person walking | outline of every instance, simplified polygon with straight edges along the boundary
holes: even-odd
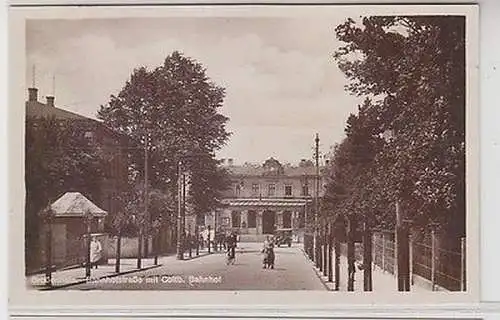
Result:
[[[263,267],[264,269],[268,267],[269,267],[274,270],[275,253],[274,255],[274,243],[272,239],[268,236],[267,236],[264,242],[262,252],[264,254],[263,261]]]
[[[102,246],[100,242],[95,235],[94,237],[93,235],[92,240],[90,246],[90,256],[91,268],[93,267],[98,268],[98,264],[102,258]]]

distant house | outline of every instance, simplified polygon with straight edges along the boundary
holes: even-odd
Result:
[[[311,161],[302,160],[298,166],[284,165],[274,158],[270,158],[261,165],[244,164],[240,166],[234,165],[233,160],[228,158],[226,168],[230,171],[232,183],[231,188],[226,192],[222,202],[227,206],[216,214],[216,224],[218,229],[235,231],[242,235],[261,235],[272,234],[277,229],[292,229],[295,235],[304,233],[306,214],[313,214],[314,197],[316,193],[316,168]],[[323,178],[320,173],[318,194],[321,198],[323,194]]]
[[[26,117],[35,118],[54,118],[61,121],[79,122],[87,125],[81,127],[86,129],[81,133],[83,137],[89,140],[89,143],[95,143],[102,147],[108,161],[108,165],[105,169],[105,177],[98,184],[100,188],[97,193],[97,197],[91,200],[109,213],[113,213],[117,209],[116,204],[113,200],[116,193],[127,181],[128,167],[128,162],[125,148],[127,144],[126,138],[104,126],[101,122],[55,106],[55,97],[47,95],[45,103],[38,101],[38,88],[28,88],[29,97],[26,103]]]

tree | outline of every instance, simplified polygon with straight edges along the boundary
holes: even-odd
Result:
[[[217,204],[209,199],[216,199],[217,190],[221,188],[222,172],[218,170],[214,157],[214,152],[222,147],[227,141],[230,135],[224,127],[228,119],[217,111],[222,105],[225,94],[224,89],[214,84],[206,74],[206,70],[200,63],[176,51],[167,57],[162,65],[152,70],[142,67],[135,69],[123,88],[117,95],[112,95],[108,104],[99,110],[98,116],[109,127],[126,135],[136,142],[136,150],[131,153],[131,170],[137,178],[143,177],[144,167],[144,148],[148,148],[148,180],[153,188],[160,190],[170,189],[175,194],[178,165],[181,160],[183,167],[192,173],[192,185],[194,206],[199,210],[209,210]]]
[[[438,223],[456,234],[464,234],[465,221],[465,17],[433,17],[423,16],[409,17],[395,16],[391,17],[364,17],[360,24],[351,19],[336,28],[337,37],[346,44],[333,54],[340,68],[350,80],[347,90],[356,95],[369,97],[377,101],[368,107],[359,128],[354,131],[369,129],[374,137],[388,130],[394,131],[393,138],[375,155],[370,169],[364,174],[370,174],[371,179],[366,181],[374,181],[375,192],[384,195],[384,202],[402,199],[403,207],[415,224],[424,227],[432,223]],[[388,217],[378,217],[387,222]]]

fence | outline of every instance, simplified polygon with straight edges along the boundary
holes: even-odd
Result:
[[[460,251],[451,250],[440,245],[439,237],[433,233],[430,237],[424,237],[418,241],[410,241],[410,270],[412,283],[416,275],[429,282],[433,290],[440,288],[452,291],[466,291],[465,239],[461,238]],[[392,274],[396,274],[395,244],[393,232],[378,232],[373,234],[372,242],[373,252],[373,263],[383,271],[388,272]]]

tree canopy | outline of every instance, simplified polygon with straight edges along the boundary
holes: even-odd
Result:
[[[398,16],[379,17],[365,17],[359,22],[349,19],[335,29],[337,38],[345,44],[334,53],[334,58],[349,81],[346,90],[355,95],[367,97],[357,114],[352,114],[347,122],[346,137],[334,154],[332,164],[334,172],[326,200],[337,199],[340,194],[346,198],[342,201],[337,201],[343,214],[361,213],[368,216],[379,225],[389,226],[394,223],[393,204],[398,198],[408,219],[414,220],[415,225],[425,227],[432,223],[452,228],[457,233],[464,232],[465,214],[465,17]]]
[[[216,199],[221,189],[225,187],[224,180],[224,172],[219,169],[214,155],[227,141],[230,135],[226,128],[227,117],[218,112],[225,98],[225,90],[211,81],[202,64],[175,51],[165,59],[164,64],[151,70],[144,67],[136,68],[118,95],[112,95],[108,104],[100,108],[98,116],[110,128],[126,135],[136,142],[136,146],[131,149],[131,171],[137,179],[144,179],[144,147],[147,140],[148,158],[148,180],[153,188],[159,190],[169,190],[175,195],[178,165],[182,161],[182,167],[191,174],[191,198],[199,214],[204,213],[218,204],[211,199]]]

